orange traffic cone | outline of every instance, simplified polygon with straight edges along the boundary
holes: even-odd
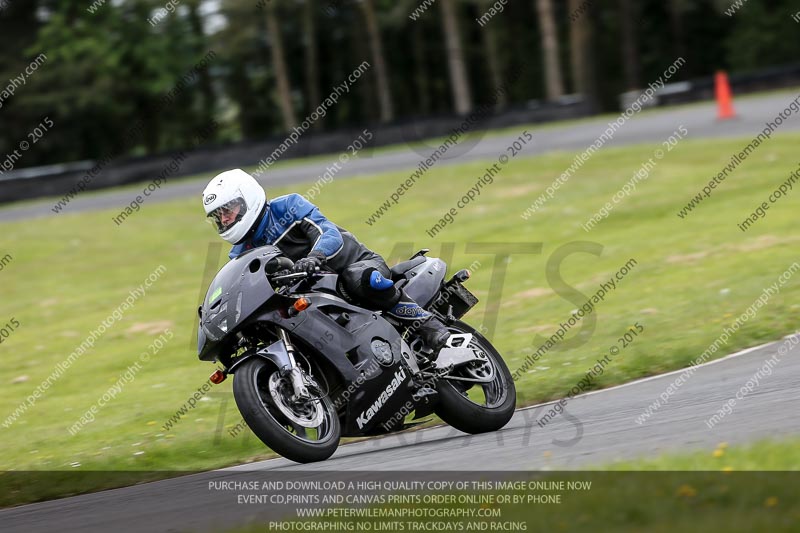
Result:
[[[724,120],[734,118],[736,117],[732,102],[732,96],[729,81],[726,72],[722,71],[718,71],[715,76],[715,94],[718,106],[718,120]]]

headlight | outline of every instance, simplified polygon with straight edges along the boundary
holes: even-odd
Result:
[[[224,333],[228,333],[228,326],[227,305],[227,301],[220,309],[217,316],[223,317],[217,324],[217,327]]]

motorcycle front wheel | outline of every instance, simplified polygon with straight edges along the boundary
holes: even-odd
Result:
[[[299,402],[292,402],[292,387],[288,376],[282,377],[279,371],[272,363],[260,358],[254,358],[244,363],[234,374],[233,393],[238,408],[248,426],[259,439],[270,448],[284,457],[299,463],[308,463],[322,461],[330,457],[338,447],[341,431],[340,424],[336,410],[327,396]]]

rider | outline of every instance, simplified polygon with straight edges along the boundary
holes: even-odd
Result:
[[[367,308],[385,311],[394,318],[410,325],[414,324],[426,345],[436,353],[447,341],[449,333],[441,321],[421,307],[392,283],[390,270],[381,256],[367,248],[349,232],[329,221],[316,206],[294,193],[267,200],[265,191],[252,176],[239,168],[221,173],[211,180],[203,193],[203,203],[207,216],[223,239],[234,245],[229,255],[231,259],[253,248],[270,244],[277,246],[294,263],[293,271],[311,273],[320,268],[326,268],[339,274],[340,289],[347,298]]]

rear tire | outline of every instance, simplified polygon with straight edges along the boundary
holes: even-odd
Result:
[[[458,321],[448,328],[455,333],[473,333],[473,341],[469,344],[480,348],[488,357],[495,370],[495,379],[489,384],[473,384],[442,378],[437,385],[440,400],[434,411],[444,422],[465,433],[476,434],[499,430],[507,424],[513,416],[516,404],[516,388],[510,372],[502,357],[486,338],[465,323]],[[487,404],[481,405],[471,400],[466,393],[474,387],[483,387]],[[460,371],[455,369],[456,374]]]
[[[260,358],[256,357],[244,363],[235,373],[233,384],[234,397],[238,408],[247,424],[256,436],[271,449],[288,459],[300,463],[308,463],[322,461],[330,457],[337,449],[341,432],[340,424],[336,410],[327,395],[315,402],[320,402],[319,406],[322,410],[323,421],[319,428],[311,430],[318,436],[322,435],[321,440],[315,441],[302,437],[309,432],[304,428],[292,423],[276,406],[267,386],[272,374],[279,372],[274,365]],[[299,431],[297,435],[291,432],[292,428]]]

